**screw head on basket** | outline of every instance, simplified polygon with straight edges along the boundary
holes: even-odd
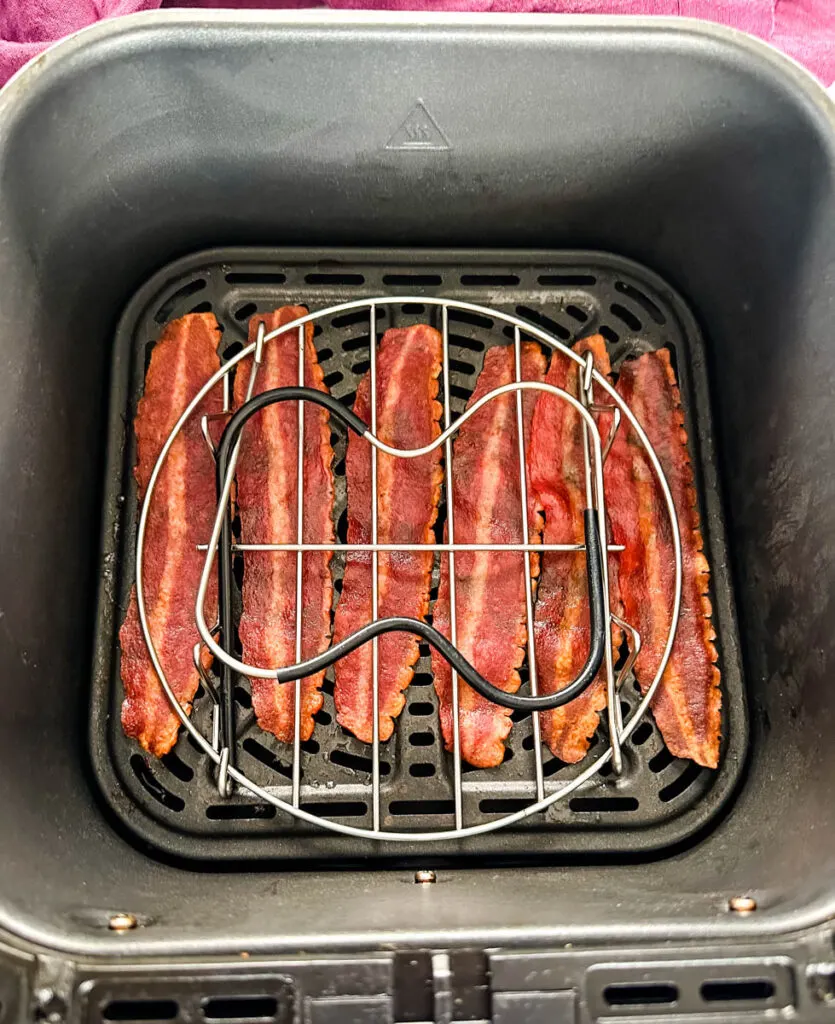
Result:
[[[749,914],[753,912],[757,909],[757,901],[751,896],[735,896],[730,899],[728,903],[728,908],[733,912],[740,914]]]
[[[132,930],[136,928],[138,924],[138,920],[134,914],[123,912],[112,914],[108,921],[108,926],[110,930],[118,932],[124,932]]]

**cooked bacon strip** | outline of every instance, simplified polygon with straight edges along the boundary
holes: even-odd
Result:
[[[682,547],[683,572],[681,614],[670,659],[653,702],[654,715],[670,753],[715,769],[719,757],[721,697],[708,591],[709,567],[704,554],[680,396],[668,352],[664,348],[622,365],[617,389],[645,430],[664,469],[676,507]],[[626,545],[620,560],[620,583],[626,619],[640,630],[643,644],[636,666],[636,676],[645,691],[659,666],[669,626],[674,580],[674,557],[666,505],[647,455],[633,433],[621,427],[607,463],[606,481],[614,542]]]
[[[215,510],[214,463],[201,433],[200,416],[222,410],[221,390],[214,387],[175,439],[156,483],[146,525],[143,576],[146,609],[151,636],[165,674],[182,707],[189,714],[199,678],[191,656],[199,637],[194,620],[195,601],[205,555],[196,548],[210,536]],[[222,334],[212,314],[191,314],[169,324],[154,347],[134,425],[137,438],[138,461],[134,471],[141,503],[160,452],[175,424],[190,401],[220,365],[216,350]],[[170,706],[151,663],[140,626],[134,586],[125,620],[120,630],[121,675],[126,695],[121,715],[124,732],[157,757],[168,753],[176,743],[180,722]],[[205,608],[210,622],[216,617],[217,599],[216,584],[210,585]]]
[[[516,395],[510,394],[492,400],[461,427],[453,449],[454,542],[510,544],[523,542]],[[520,686],[518,667],[522,664],[527,637],[525,556],[519,552],[459,552],[455,555],[457,647],[484,677],[507,692],[515,692]],[[510,710],[493,704],[459,680],[459,731],[462,757],[473,766],[486,768],[502,764],[505,740],[511,730]],[[493,389],[515,380],[515,355],[512,347],[494,347],[487,352],[470,405]],[[448,662],[433,651],[432,663],[446,749],[453,750],[452,675]],[[451,638],[449,560],[443,556],[440,587],[432,622],[446,636]],[[522,352],[522,379],[541,381],[545,372],[545,358],[537,344],[524,344]],[[533,493],[529,488],[528,514],[530,543],[538,542],[542,522]],[[527,440],[536,399],[536,392],[523,393],[523,423]],[[531,558],[532,574],[538,574],[538,558]]]
[[[585,477],[581,417],[565,400],[543,393],[537,401],[528,456],[530,481],[536,491],[545,513],[543,543],[580,543],[584,542],[583,511],[586,506]],[[534,625],[539,693],[552,694],[576,678],[588,655],[590,640],[588,593],[585,553],[543,553]],[[607,705],[605,667],[585,692],[567,705],[539,715],[543,737],[554,755],[565,763],[575,763],[584,757],[597,726],[599,714]],[[568,358],[555,352],[545,381],[578,397],[579,366]],[[611,369],[604,339],[599,335],[582,340],[576,347],[579,353],[592,352],[596,369],[608,377]],[[618,612],[617,561],[609,558],[609,583],[610,607]],[[604,445],[611,425],[611,414],[600,414],[597,425]],[[621,642],[620,629],[612,629],[615,651]]]
[[[442,357],[442,339],[436,330],[424,324],[405,329],[391,329],[384,334],[377,353],[377,436],[391,446],[407,449],[423,447],[439,435],[441,407],[436,400]],[[378,543],[432,544],[441,486],[440,449],[416,460],[377,455]],[[402,552],[378,555],[378,618],[397,615],[423,619],[428,612],[433,553]],[[338,722],[366,743],[373,739],[372,647],[370,642],[335,664],[335,701]],[[395,632],[381,637],[378,643],[379,737],[383,742],[392,736],[394,721],[405,704],[404,690],[409,686],[419,654],[416,636]],[[369,544],[372,540],[371,505],[371,451],[368,442],[352,434],[349,439],[346,462],[348,494],[348,544]],[[334,636],[338,642],[372,620],[372,559],[369,551],[351,553],[347,559],[341,596],[336,610]],[[370,377],[367,373],[360,384],[353,410],[370,425]]]
[[[298,459],[298,405],[294,401],[270,405],[252,418],[242,432],[237,474],[237,505],[241,516],[241,543],[293,543],[297,541]],[[243,607],[239,630],[244,660],[253,665],[278,668],[296,662],[296,553],[280,551],[249,551],[244,554]],[[325,543],[334,541],[332,457],[328,412],[308,403],[304,409],[304,500],[303,543]],[[328,648],[333,589],[330,571],[331,551],[315,551],[302,554],[302,660],[313,656]],[[295,684],[252,678],[252,703],[259,725],[285,743],[294,742]],[[293,329],[266,343],[253,394],[298,383],[298,329]],[[321,708],[324,671],[302,680],[300,740],[309,740],[314,729],[314,714]],[[250,320],[249,341],[256,339],[259,323],[263,321],[268,333],[306,314],[305,307],[288,306]],[[327,392],[313,342],[313,324],[305,326],[305,385]],[[245,402],[252,362],[250,356],[238,366],[235,382],[235,406]]]

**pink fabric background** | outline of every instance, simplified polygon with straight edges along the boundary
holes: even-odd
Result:
[[[659,14],[703,18],[743,29],[770,42],[804,64],[828,86],[835,82],[835,0],[327,0],[327,6],[358,9],[510,11],[576,13]],[[0,85],[24,63],[56,39],[100,19],[161,6],[198,7],[276,8],[322,6],[314,0],[210,0],[165,0],[0,0]]]

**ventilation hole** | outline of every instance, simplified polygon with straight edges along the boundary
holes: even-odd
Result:
[[[343,544],[347,543],[348,521],[347,509],[343,509],[338,521],[336,530],[338,539],[339,542]]]
[[[234,690],[234,696],[237,703],[244,708],[249,709],[252,707],[252,702],[250,693],[241,686],[236,686]]]
[[[343,581],[340,577],[339,579],[334,579],[333,584],[336,592],[341,595],[343,587]]]
[[[418,648],[420,657],[427,658],[431,656],[431,650],[428,643],[424,642],[419,642]]]
[[[619,797],[611,796],[609,797],[577,797],[570,800],[569,806],[572,811],[589,813],[598,812],[627,812],[637,810],[640,805],[636,797]]]
[[[686,791],[702,774],[702,768],[696,763],[691,761],[687,765],[683,772],[674,780],[660,790],[659,797],[662,802],[670,802]]]
[[[659,773],[663,771],[672,764],[675,759],[665,746],[649,760],[648,765],[651,771],[655,773]]]
[[[402,305],[402,312],[408,315],[421,315],[425,313],[426,308],[424,304],[418,303],[406,303]]]
[[[178,756],[174,750],[161,757],[161,762],[175,777],[184,782],[190,782],[194,777],[194,770]]]
[[[506,763],[512,760],[514,756],[514,752],[512,748],[506,745],[503,756],[503,763]]]
[[[238,554],[233,557],[233,563],[232,567],[233,573],[233,578],[239,590],[241,590],[243,586],[244,570],[244,559],[242,554]]]
[[[362,375],[368,372],[370,368],[370,361],[367,359],[363,359],[351,366],[351,371],[356,374]]]
[[[352,408],[355,402],[356,396],[356,391],[353,391],[341,397],[341,401],[347,408]]]
[[[483,328],[489,330],[493,328],[494,324],[493,319],[488,317],[467,311],[455,309],[448,309],[448,320],[467,324]]]
[[[643,292],[633,286],[618,280],[615,284],[615,289],[628,297],[641,306],[657,324],[662,325],[666,322],[666,318],[663,313],[655,303]]]
[[[471,338],[460,335],[450,335],[449,340],[450,345],[465,349],[474,352],[479,353],[485,351],[485,344],[478,339]]]
[[[614,315],[629,327],[633,331],[638,331],[643,327],[640,319],[630,310],[621,304],[615,303],[610,306],[610,312]]]
[[[360,755],[354,754],[342,749],[332,750],[329,756],[332,763],[336,764],[354,771],[358,771],[371,774],[373,769],[373,763],[371,758]],[[380,775],[383,776],[390,774],[391,770],[391,765],[384,761],[380,761]]]
[[[604,765],[600,768],[598,773],[600,777],[605,778],[610,777],[613,773],[613,768],[610,762]]]
[[[543,764],[543,776],[547,778],[554,775],[566,766],[565,762],[563,762],[558,758],[556,757]]]
[[[247,320],[257,312],[257,304],[250,302],[239,307],[233,314],[236,320],[241,321]]]
[[[668,1005],[673,1004],[678,1000],[679,991],[676,985],[665,983],[646,983],[644,984],[614,984],[606,986],[603,993],[604,998],[609,1006],[627,1006]]]
[[[432,684],[434,680],[434,678],[431,673],[416,673],[411,682],[411,687],[416,687],[428,686]]]
[[[333,471],[336,476],[344,476],[346,471],[346,460],[344,457],[336,461],[333,466]],[[342,514],[348,514],[344,509]],[[346,543],[346,540],[342,540],[342,543]]]
[[[318,359],[320,364],[326,362],[332,358],[334,353],[332,349],[328,348],[323,348],[320,350],[318,350]]]
[[[326,726],[332,723],[332,717],[325,709],[321,709],[315,713],[313,717],[315,722],[320,725]]]
[[[429,702],[414,702],[409,704],[409,710],[410,714],[420,717],[427,716],[434,714],[435,708],[433,704]]]
[[[202,683],[198,683],[197,691],[196,689],[195,694],[195,701],[198,701],[204,697],[206,692],[204,688]]]
[[[232,996],[209,999],[203,1002],[203,1015],[210,1020],[260,1020],[276,1018],[279,1003],[275,997],[265,996]]]
[[[773,982],[767,979],[724,979],[717,981],[706,982],[701,985],[700,992],[702,999],[707,1002],[754,1001],[763,1001],[771,999],[775,994],[775,986]]]
[[[525,306],[517,306],[516,311],[519,316],[564,340],[570,339],[571,333],[564,327],[560,324],[536,310]]]
[[[383,283],[387,285],[408,286],[437,286],[442,284],[442,279],[441,275],[435,274],[413,274],[406,273],[402,274],[387,274],[382,276]]]
[[[243,343],[239,341],[235,341],[225,348],[223,354],[224,360],[228,361],[240,352],[243,348]]]
[[[326,677],[323,683],[321,688],[323,693],[332,696],[334,692],[334,681],[332,677]],[[341,591],[341,580],[339,580],[340,586]]]
[[[369,335],[364,335],[359,337],[347,339],[341,343],[341,347],[344,352],[351,352],[369,348],[370,340]]]
[[[324,377],[323,382],[328,389],[331,389],[340,383],[344,380],[344,375],[339,371],[335,371]]]
[[[286,275],[279,272],[268,272],[246,271],[244,272],[230,272],[225,275],[226,281],[230,284],[281,284],[286,282]]]
[[[341,434],[332,431],[330,435],[330,440],[331,446],[337,445],[341,438]]]
[[[179,1010],[178,1004],[173,1000],[137,1000],[115,1000],[108,1003],[102,1013],[103,1019],[111,1021],[156,1021],[171,1020],[177,1017]]]
[[[516,709],[511,712],[510,718],[512,722],[517,723],[524,721],[529,717],[531,713],[529,710],[521,709]]]
[[[251,737],[245,739],[242,744],[243,750],[264,765],[279,774],[288,779],[292,779],[292,772],[291,768],[283,764],[276,755],[257,740]]]
[[[135,754],[130,758],[130,763],[135,775],[147,792],[166,808],[176,812],[180,812],[186,807],[183,799],[167,790],[156,777],[141,755]]]
[[[319,323],[313,323],[313,337],[317,338],[321,336],[323,332],[323,326]]]
[[[571,304],[565,307],[564,312],[578,322],[583,323],[587,322],[589,318],[588,314],[583,309],[573,304]]]
[[[365,281],[364,275],[360,274],[342,273],[310,273],[305,276],[305,282],[309,284],[334,285],[362,285]]]
[[[618,343],[620,335],[607,325],[603,325],[599,327],[598,332],[605,340],[611,344]]]
[[[647,722],[645,721],[640,723],[633,734],[631,741],[633,745],[641,746],[652,736],[652,726]]]
[[[471,389],[466,388],[453,384],[452,383],[449,390],[451,396],[462,400],[466,402],[470,398],[472,393]]]
[[[543,274],[538,277],[538,283],[542,285],[557,285],[590,286],[596,284],[596,279],[593,275],[571,274]]]
[[[489,813],[509,814],[525,808],[530,805],[530,801],[525,799],[515,798],[493,798],[491,799],[484,799],[479,802],[479,809],[484,813],[491,814]]]
[[[179,303],[207,287],[207,281],[204,279],[198,279],[190,282],[182,287],[171,295],[158,309],[154,319],[158,324],[162,324],[166,322],[174,311]]]
[[[188,311],[193,314],[208,313],[212,311],[213,307],[211,301],[205,301],[193,307]]]
[[[516,274],[461,274],[460,281],[461,285],[478,286],[512,286],[520,284],[520,279]]]
[[[409,769],[410,774],[414,777],[423,778],[435,776],[435,766],[430,763],[418,763],[416,764],[412,764]]]
[[[523,738],[522,745],[523,749],[530,751],[534,749],[535,743],[534,736],[530,735]]]
[[[346,817],[361,817],[367,813],[367,806],[365,802],[359,801],[333,801],[318,803],[305,803],[301,805],[302,809],[309,813],[331,818]]]
[[[223,804],[209,806],[206,810],[206,816],[211,820],[268,820],[275,817],[276,809],[272,804]]]
[[[369,312],[368,308],[363,308],[358,310],[336,316],[331,321],[331,326],[336,329],[340,329],[362,323],[369,324]],[[383,311],[378,309],[376,318],[380,319]]]
[[[395,816],[418,815],[445,815],[454,814],[455,804],[453,800],[402,800],[392,802],[389,806],[389,812]]]
[[[430,731],[426,731],[424,732],[415,732],[410,734],[409,741],[411,745],[421,747],[427,747],[433,745],[435,740],[435,735]]]
[[[468,376],[475,373],[476,367],[470,363],[461,361],[454,359],[449,359],[449,366],[450,370]]]

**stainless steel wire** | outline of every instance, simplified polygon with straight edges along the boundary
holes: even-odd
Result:
[[[523,392],[516,391],[516,419],[519,467],[522,532],[524,545],[529,545],[527,454],[524,427]],[[527,644],[530,689],[533,697],[538,695],[536,660],[534,645],[533,583],[530,551],[524,552]],[[532,714],[536,798],[541,801],[545,796],[539,711]],[[517,325],[514,329],[514,369],[516,381],[522,381],[521,331]],[[605,544],[605,536],[600,541]]]
[[[470,303],[424,296],[393,296],[357,300],[307,314],[267,334],[261,324],[256,341],[231,358],[210,378],[186,408],[165,443],[153,470],[141,509],[137,538],[137,598],[140,622],[153,666],[172,708],[195,742],[228,778],[257,797],[302,820],[345,835],[399,842],[421,842],[475,836],[508,826],[539,813],[576,790],[609,762],[643,717],[661,679],[671,651],[680,610],[682,568],[680,536],[671,492],[656,453],[640,424],[609,382],[577,353],[540,328],[508,313]],[[592,385],[600,389],[646,450],[661,489],[670,522],[675,560],[674,590],[668,634],[655,677],[628,720],[611,731],[610,746],[575,777],[547,794],[536,776],[536,800],[516,812],[468,826],[464,825],[459,734],[454,740],[456,827],[423,832],[391,831],[381,829],[379,762],[379,698],[378,659],[373,651],[373,706],[375,727],[372,828],[359,827],[323,817],[301,808],[295,776],[300,761],[298,715],[300,707],[300,684],[297,680],[293,799],[289,803],[277,793],[259,786],[229,762],[229,750],[220,750],[200,732],[178,702],[163,669],[150,632],[144,600],[143,561],[145,531],[155,485],[176,436],[204,398],[244,358],[255,355],[246,396],[251,398],[264,346],[284,331],[299,331],[300,380],[303,384],[304,325],[363,307],[369,308],[372,424],[364,436],[372,446],[372,545],[373,578],[372,587],[374,618],[378,615],[377,552],[419,549],[449,551],[451,592],[454,590],[454,553],[461,550],[521,550],[529,561],[531,551],[582,551],[583,545],[531,545],[525,535],[523,545],[457,545],[454,539],[454,525],[450,519],[448,545],[380,545],[377,534],[376,451],[403,458],[419,457],[444,444],[447,460],[447,502],[450,515],[453,507],[451,488],[452,436],[478,408],[503,394],[515,394],[518,415],[524,390],[551,392],[570,404],[582,418],[584,437],[588,439],[587,480],[602,540],[607,537],[603,464],[619,424],[614,423],[604,447],[591,410],[598,407],[592,400]],[[413,303],[440,307],[443,331],[445,430],[425,448],[406,451],[392,448],[376,436],[376,310],[381,306],[397,306]],[[491,317],[514,327],[514,346],[523,336],[534,338],[575,361],[584,372],[580,398],[539,382],[518,381],[491,392],[451,423],[449,395],[448,312],[453,308]],[[200,639],[212,653],[241,674],[272,679],[272,670],[244,664],[228,654],[217,642],[205,620],[203,608],[224,514],[228,514],[230,494],[240,441],[233,450],[210,540],[205,546],[206,556],[195,610]],[[299,567],[304,550],[357,550],[357,546],[304,544],[303,539],[303,511],[299,509],[297,544],[251,545],[250,550],[296,550]],[[617,689],[624,679],[626,666],[614,680],[612,669],[611,629],[607,629],[606,657],[607,679],[617,704]],[[610,621],[607,557],[603,559],[605,620]],[[524,438],[520,434],[521,483],[524,499]],[[631,635],[634,646],[641,640],[630,625],[616,620]],[[302,506],[303,463],[299,457],[299,502]],[[299,411],[299,451],[303,448],[303,413]],[[297,611],[300,620],[300,582],[297,570]],[[531,647],[528,659],[536,669]],[[638,651],[630,648],[632,662]],[[527,502],[522,503],[525,523]]]

